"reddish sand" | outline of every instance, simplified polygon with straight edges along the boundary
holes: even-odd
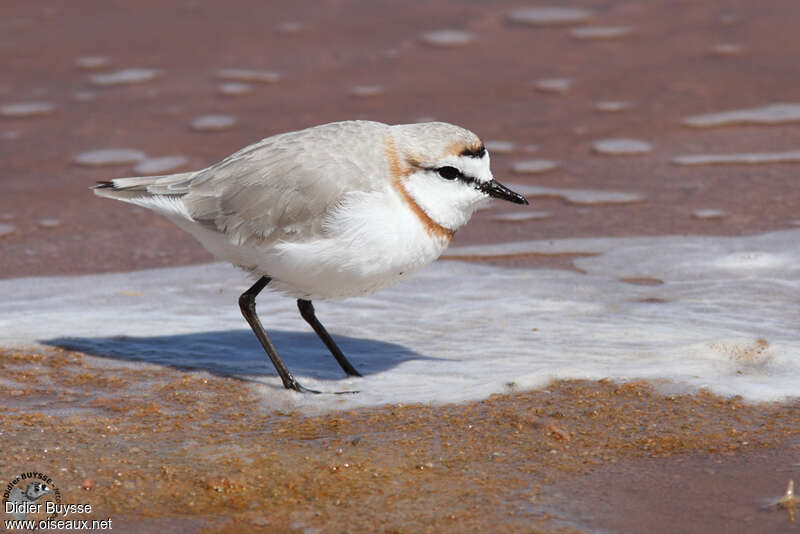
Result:
[[[13,401],[2,409],[4,458],[8,466],[32,466],[55,479],[65,502],[91,502],[99,520],[110,516],[135,532],[143,519],[170,518],[176,526],[185,517],[208,531],[247,532],[318,528],[326,532],[554,532],[600,526],[614,532],[780,532],[788,526],[786,512],[766,503],[780,494],[797,466],[800,403],[752,405],[702,392],[695,395],[663,395],[646,382],[615,384],[608,381],[560,381],[541,390],[492,396],[485,401],[443,406],[397,405],[312,416],[259,409],[259,396],[240,380],[201,375],[167,368],[108,368],[76,353],[54,350],[43,353],[8,351],[0,353],[0,370],[20,386],[0,386],[0,396]]]

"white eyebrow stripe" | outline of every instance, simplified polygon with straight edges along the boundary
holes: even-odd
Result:
[[[478,158],[465,156],[461,156],[457,157],[457,168],[459,168],[465,176],[472,178],[476,181],[483,183],[491,181],[493,177],[490,170],[488,151],[482,158]]]

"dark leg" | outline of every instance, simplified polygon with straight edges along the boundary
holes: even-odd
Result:
[[[298,299],[297,304],[301,315],[314,330],[324,343],[342,368],[349,376],[361,376],[361,374],[354,368],[316,317],[312,302],[308,300]]]
[[[256,313],[256,308],[255,301],[256,297],[271,280],[269,277],[261,277],[257,282],[239,297],[239,304],[243,315],[251,327],[253,331],[275,367],[285,387],[300,392],[320,393],[317,391],[308,389],[300,385],[292,375],[280,357],[276,349],[268,337]]]

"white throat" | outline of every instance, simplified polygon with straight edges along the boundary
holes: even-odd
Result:
[[[458,182],[450,182],[443,180],[431,180],[431,177],[421,171],[411,174],[402,184],[409,196],[429,218],[437,224],[448,230],[454,231],[467,223],[476,209],[487,200],[486,196],[472,187]]]

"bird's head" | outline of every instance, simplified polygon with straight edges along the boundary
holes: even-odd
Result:
[[[433,222],[451,233],[467,222],[476,208],[491,198],[497,198],[520,204],[529,204],[526,199],[495,180],[490,169],[490,157],[481,140],[472,132],[454,125],[440,122],[392,126],[392,134],[385,142],[390,171],[396,187]]]
[[[25,493],[26,498],[30,501],[34,501],[37,500],[44,495],[52,492],[51,488],[48,488],[46,484],[39,482],[34,482],[29,484],[26,488]]]

